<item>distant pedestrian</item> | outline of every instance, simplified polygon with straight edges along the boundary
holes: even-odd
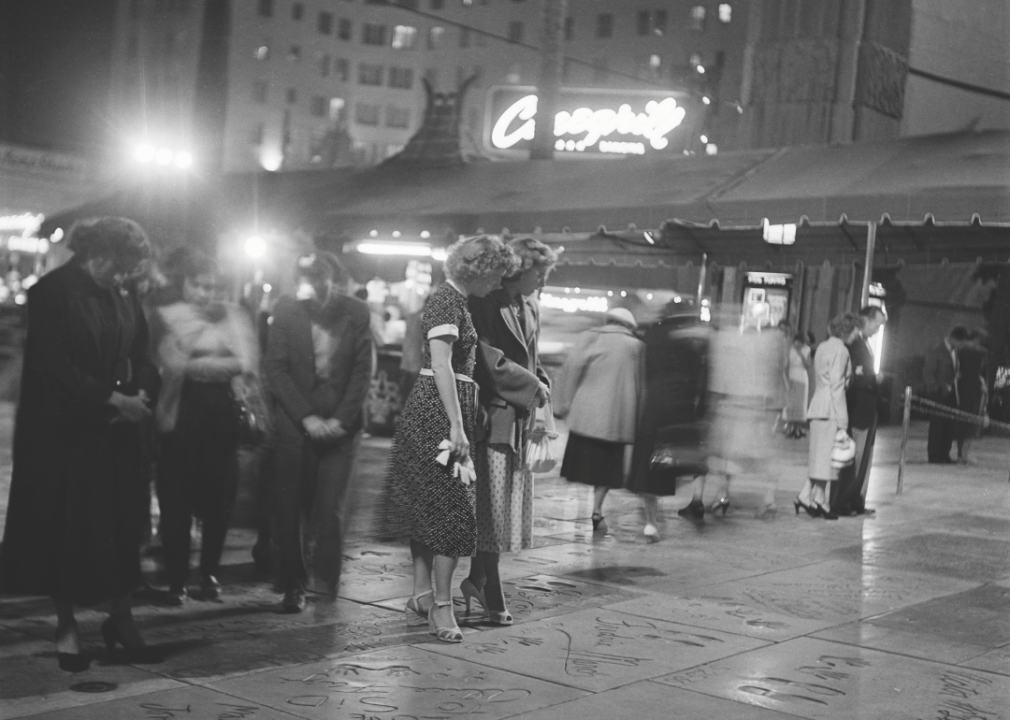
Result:
[[[802,334],[798,333],[793,336],[788,351],[788,361],[787,378],[788,386],[786,407],[784,411],[785,429],[787,437],[799,439],[806,435],[807,414],[806,410],[809,399],[809,375],[811,363],[810,350]]]
[[[987,384],[988,362],[987,350],[983,343],[985,332],[978,329],[970,330],[968,340],[958,349],[957,356],[959,369],[957,383],[958,408],[964,412],[977,416],[985,416],[988,403],[988,388]],[[958,462],[962,464],[972,464],[970,449],[974,440],[980,436],[981,424],[961,422],[956,425],[955,430],[958,452]]]
[[[815,379],[814,393],[808,408],[808,417],[810,421],[808,479],[794,503],[797,514],[801,508],[813,516],[833,520],[839,518],[830,505],[831,492],[828,486],[838,480],[839,471],[832,463],[833,450],[840,437],[848,434],[849,418],[845,392],[852,378],[852,363],[846,345],[855,339],[859,331],[857,315],[845,313],[831,320],[828,328],[830,337],[818,347],[814,361]]]
[[[959,368],[958,351],[969,339],[969,331],[964,326],[957,326],[952,329],[942,342],[935,345],[927,350],[923,370],[923,377],[927,398],[943,406],[955,409],[959,407],[958,386],[958,372]],[[949,464],[954,462],[949,453],[954,441],[956,422],[936,414],[931,414],[930,419],[927,449],[928,462],[934,464]]]
[[[855,455],[853,464],[841,470],[831,508],[840,515],[852,516],[874,512],[866,508],[865,502],[878,422],[879,385],[876,369],[876,362],[870,341],[883,327],[887,319],[885,311],[881,307],[871,305],[861,309],[859,316],[859,332],[848,346],[853,372],[852,379],[846,394],[849,423],[849,433],[855,443]]]
[[[633,333],[638,324],[631,312],[623,307],[606,312],[604,325],[584,332],[570,353],[559,377],[554,395],[554,412],[567,421],[569,435],[560,474],[569,481],[594,486],[594,500],[592,520],[594,534],[605,535],[608,529],[603,513],[603,502],[610,489],[623,487],[630,468],[632,451],[645,387],[645,346]]]
[[[479,388],[480,407],[487,419],[486,427],[477,427],[477,441],[472,449],[477,473],[476,488],[477,552],[471,562],[470,573],[460,586],[468,607],[471,599],[477,599],[493,625],[510,625],[513,619],[507,608],[499,571],[500,552],[517,552],[532,547],[534,511],[533,505],[534,487],[526,452],[537,409],[546,405],[550,396],[550,380],[540,362],[538,347],[540,316],[535,294],[542,287],[557,258],[553,250],[534,238],[515,238],[508,243],[520,263],[519,267],[502,280],[502,287],[483,297],[469,296],[468,305],[480,343],[475,375]]]
[[[277,300],[269,333],[264,369],[274,406],[275,441],[272,495],[278,551],[277,582],[283,592],[282,611],[300,613],[306,606],[306,590],[313,579],[319,592],[335,597],[340,579],[348,500],[373,367],[373,347],[368,305],[338,291],[348,279],[335,256],[319,252],[298,259],[296,270],[296,295]]]
[[[151,415],[150,404],[157,396],[158,373],[148,356],[148,324],[130,284],[152,253],[146,234],[134,221],[107,217],[74,225],[67,243],[74,256],[68,263],[44,276],[28,292],[28,327],[13,452],[13,471],[4,540],[0,554],[0,592],[53,597],[57,615],[56,644],[59,667],[69,671],[84,671],[90,663],[83,651],[73,607],[108,602],[109,617],[100,628],[110,654],[117,643],[125,646],[132,663],[159,662],[159,651],[145,645],[132,616],[129,593],[142,583],[139,542],[141,519],[136,511],[138,494],[148,493],[139,424]]]
[[[484,235],[462,239],[450,247],[444,266],[447,279],[430,297],[423,314],[424,366],[397,425],[389,466],[387,496],[387,533],[409,537],[414,570],[414,592],[406,607],[408,624],[427,621],[432,635],[442,642],[459,643],[463,638],[453,614],[452,581],[459,558],[473,556],[477,547],[475,494],[469,450],[476,439],[477,388],[473,380],[478,340],[467,303],[469,296],[483,297],[500,285],[502,277],[515,269],[515,255],[496,237]]]
[[[185,248],[176,252],[167,268],[181,291],[181,300],[156,309],[156,359],[164,382],[155,417],[160,435],[156,485],[161,515],[159,527],[172,602],[182,604],[188,596],[191,527],[194,517],[201,521],[200,589],[204,599],[218,599],[221,589],[218,570],[237,490],[239,433],[235,397],[258,388],[259,355],[256,335],[248,316],[239,307],[221,302],[219,295],[219,277],[214,261],[204,254]]]

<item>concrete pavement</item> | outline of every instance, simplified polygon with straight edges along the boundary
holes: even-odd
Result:
[[[754,477],[734,480],[729,514],[694,523],[675,516],[687,497],[665,498],[661,543],[645,544],[638,499],[624,492],[611,493],[605,510],[612,533],[601,540],[591,534],[591,490],[553,477],[537,478],[535,549],[502,559],[502,573],[515,626],[492,628],[456,600],[465,643],[445,646],[404,622],[402,608],[411,586],[407,548],[370,540],[371,512],[381,491],[387,440],[366,440],[360,470],[362,501],[355,517],[338,599],[314,595],[308,611],[295,616],[277,613],[278,596],[250,565],[251,531],[232,530],[226,555],[225,594],[220,602],[192,601],[182,609],[140,605],[135,611],[146,639],[167,651],[165,663],[141,667],[108,660],[97,636],[101,613],[86,611],[80,617],[88,652],[95,658],[88,672],[69,675],[56,668],[52,610],[44,598],[0,599],[0,718],[131,719],[305,719],[393,720],[472,717],[550,720],[606,718],[837,718],[1010,719],[1010,443],[1004,437],[980,440],[975,467],[908,466],[904,495],[894,496],[899,432],[886,427],[879,438],[869,495],[876,517],[831,521],[793,515],[790,501],[804,481],[806,441],[783,441],[779,452],[778,516],[768,521],[753,518],[764,488]],[[909,448],[914,460],[925,456],[925,427],[916,426]]]

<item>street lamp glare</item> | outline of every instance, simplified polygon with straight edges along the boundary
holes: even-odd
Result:
[[[182,151],[175,154],[175,165],[181,169],[186,169],[192,166],[193,160],[191,153]]]
[[[137,161],[141,163],[148,163],[154,158],[154,148],[150,145],[145,143],[136,147],[134,156]]]
[[[260,236],[252,236],[245,241],[244,249],[248,257],[255,260],[263,257],[267,251],[266,243]]]
[[[171,150],[167,148],[160,148],[155,155],[155,160],[159,165],[166,166],[172,163],[173,158],[173,154]]]

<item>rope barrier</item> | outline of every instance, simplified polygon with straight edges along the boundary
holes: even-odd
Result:
[[[904,405],[902,439],[899,460],[896,494],[902,494],[907,444],[911,413],[914,405],[916,410],[928,416],[946,419],[950,421],[973,425],[991,430],[997,430],[1010,434],[1010,423],[993,420],[985,415],[969,413],[954,407],[922,397],[914,395],[911,387],[906,387],[904,395]]]

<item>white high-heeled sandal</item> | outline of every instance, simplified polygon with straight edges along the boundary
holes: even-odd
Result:
[[[419,602],[421,598],[435,594],[432,589],[408,599],[405,608],[405,616],[408,627],[415,627],[425,624],[428,620],[428,614],[421,611]]]
[[[435,623],[434,614],[437,608],[448,607],[451,609],[453,604],[451,600],[443,601],[435,600],[429,611],[428,618],[430,634],[434,635],[439,641],[449,643],[462,643],[463,637],[453,614],[453,625],[448,627],[440,627]]]

